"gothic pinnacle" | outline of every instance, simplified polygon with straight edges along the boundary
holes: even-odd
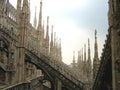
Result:
[[[46,38],[46,45],[45,43],[46,49],[46,54],[48,57],[49,53],[49,17],[47,17],[47,22],[46,31],[46,35],[45,40]]]
[[[25,14],[26,13],[29,11],[29,7],[28,0],[23,0],[23,5],[22,10]]]
[[[51,46],[53,46],[53,26],[52,24],[51,33]]]
[[[43,20],[43,24],[41,30],[42,28],[42,32],[43,36],[42,34],[44,40],[44,35],[45,37],[44,33],[45,33],[44,27],[45,29],[44,22]]]
[[[82,62],[84,61],[83,56],[83,47],[82,50],[81,56]]]
[[[40,7],[39,18],[38,27],[38,31],[42,26],[42,0],[40,2]]]
[[[20,19],[21,7],[21,0],[17,0],[17,11],[16,18],[17,16],[16,20],[18,24],[20,23]]]
[[[91,60],[91,56],[90,49],[90,41],[88,37],[88,60]]]
[[[98,59],[98,50],[97,37],[97,30],[95,30],[95,44],[94,48],[95,50],[94,54],[94,58]]]
[[[47,29],[46,35],[46,39],[49,39],[49,16],[47,16],[47,25],[46,29]]]
[[[81,60],[81,51],[78,51],[78,62],[77,60],[78,64],[80,64]]]
[[[86,43],[84,46],[84,60],[86,63]]]
[[[59,56],[60,61],[62,61],[62,52],[61,47],[62,49],[61,44],[61,39],[60,37],[59,44],[59,54],[60,58]]]
[[[22,13],[22,19],[24,23],[23,26],[25,24],[27,26],[26,24],[30,23],[30,10],[29,12],[30,8],[29,5],[28,0],[23,0]]]
[[[17,0],[17,10],[19,10],[20,12],[21,8],[21,0]]]
[[[54,32],[54,48],[56,45],[56,32]]]

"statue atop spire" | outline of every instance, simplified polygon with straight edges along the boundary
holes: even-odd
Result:
[[[40,2],[40,9],[39,16],[38,29],[39,29],[39,31],[42,26],[42,0]]]

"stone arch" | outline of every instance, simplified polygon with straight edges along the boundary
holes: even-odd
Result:
[[[54,84],[52,80],[51,81],[51,76],[47,74],[49,73],[45,73],[45,72],[40,69],[43,73],[44,72],[44,75],[42,72],[42,75],[38,76],[37,77],[35,80],[37,83],[33,83],[33,81],[31,85],[32,85],[33,88],[34,86],[34,90],[54,90]],[[34,80],[34,79],[33,78],[33,80]]]
[[[31,56],[27,56],[27,54],[25,58],[27,59],[25,61],[30,63],[34,65],[35,65],[36,69],[41,71],[42,73],[36,77],[40,78],[39,81],[40,87],[41,85],[44,86],[43,84],[47,81],[50,83],[51,88],[49,89],[44,89],[47,90],[54,90],[54,78],[51,74],[49,70],[45,67],[44,68],[44,64],[42,67],[42,64],[38,66],[34,63],[32,62],[30,62],[32,61],[28,59],[33,59],[29,57]],[[34,87],[39,88],[39,86],[35,87],[37,86]]]
[[[55,86],[54,88],[54,84],[55,80],[54,82],[54,77],[52,77],[50,73],[48,73],[50,72],[45,69],[43,69],[41,68],[42,71],[44,75],[42,80],[40,81],[43,85],[49,88],[48,90],[54,90]],[[47,90],[47,89],[48,88],[44,89]],[[43,82],[41,82],[41,81],[42,81]],[[49,85],[48,86],[48,84],[49,84]],[[45,87],[44,86],[44,88],[45,88]]]

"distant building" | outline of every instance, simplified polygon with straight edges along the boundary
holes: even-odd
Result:
[[[78,58],[76,63],[75,60],[75,52],[73,52],[73,61],[70,66],[70,67],[76,71],[76,74],[80,75],[79,76],[79,80],[80,80],[85,83],[86,90],[92,90],[92,86],[94,82],[94,78],[95,78],[99,68],[100,62],[98,56],[98,52],[97,37],[97,32],[95,29],[95,44],[94,55],[93,64],[92,66],[91,54],[90,45],[90,41],[88,38],[88,59],[86,59],[86,45],[84,45],[84,56],[83,53],[83,48],[79,51],[78,52]]]

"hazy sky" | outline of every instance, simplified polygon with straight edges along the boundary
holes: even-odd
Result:
[[[108,0],[42,0],[43,2],[43,19],[46,24],[46,17],[49,16],[50,16],[50,28],[52,24],[53,26],[54,24],[54,31],[56,31],[58,37],[62,39],[62,51],[63,61],[68,64],[70,64],[72,61],[73,55],[73,51],[75,51],[76,59],[77,61],[77,53],[82,47],[83,49],[84,44],[87,44],[88,38],[90,38],[90,41],[92,54],[91,55],[93,59],[94,49],[94,30],[97,29],[98,33],[98,41],[99,51],[99,55],[100,57],[101,53],[106,36],[108,27],[108,20],[107,16],[108,10]],[[39,8],[40,0],[30,0],[31,2],[31,24],[33,21],[35,10],[35,6],[37,6],[37,18],[39,13]],[[18,0],[9,0],[16,8],[16,1]]]

